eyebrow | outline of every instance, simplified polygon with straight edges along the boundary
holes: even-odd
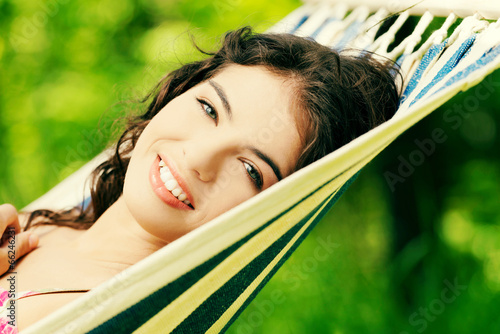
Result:
[[[208,80],[209,84],[213,87],[221,100],[223,105],[225,109],[229,119],[233,118],[232,117],[232,113],[231,108],[226,95],[223,89],[219,84],[212,80]]]
[[[275,162],[266,154],[258,149],[254,147],[248,147],[249,151],[250,150],[269,165],[272,169],[276,176],[279,182],[283,179],[281,171]]]

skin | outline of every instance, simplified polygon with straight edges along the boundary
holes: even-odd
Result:
[[[79,231],[64,227],[43,227],[19,235],[20,256],[33,251],[15,264],[18,274],[17,291],[21,291],[53,287],[72,289],[91,289],[169,243],[276,183],[279,179],[292,173],[302,147],[292,107],[293,84],[259,66],[252,67],[229,65],[208,81],[199,84],[170,102],[151,120],[137,142],[126,175],[123,194],[95,223],[89,230]],[[179,209],[163,201],[154,190],[149,178],[159,154],[167,158],[176,169],[192,196],[194,209]],[[81,295],[73,293],[29,297],[18,301],[18,325],[21,330]],[[3,231],[18,220],[15,208],[3,205],[0,209]],[[30,234],[39,235],[38,247],[29,244]],[[6,274],[0,280],[0,285],[4,288],[8,286]],[[261,177],[261,182],[253,182]]]

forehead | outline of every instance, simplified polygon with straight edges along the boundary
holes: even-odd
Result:
[[[293,109],[293,84],[290,79],[285,79],[271,72],[262,66],[252,66],[230,65],[211,78],[211,81],[218,85],[224,90],[232,112],[231,122],[233,127],[239,131],[249,143],[267,152],[278,160],[284,171],[287,175],[293,170],[301,149],[300,138]],[[215,91],[207,82],[206,86]]]
[[[275,112],[283,112],[290,114],[290,107],[292,88],[291,80],[288,80],[271,72],[263,66],[245,66],[233,64],[225,67],[211,79],[222,85],[235,102],[247,102],[252,101],[253,105],[266,109],[276,109]]]

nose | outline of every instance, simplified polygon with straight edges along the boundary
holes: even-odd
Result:
[[[199,179],[205,182],[210,182],[215,180],[225,164],[227,163],[229,157],[233,155],[237,146],[234,139],[227,137],[212,135],[208,136],[199,136],[183,143],[183,150],[186,166],[187,169],[193,171]]]

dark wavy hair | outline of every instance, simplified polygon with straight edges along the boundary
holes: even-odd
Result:
[[[303,148],[295,168],[297,170],[319,159],[392,117],[398,106],[400,94],[396,80],[400,77],[399,70],[392,61],[375,59],[375,54],[363,53],[354,56],[344,55],[312,40],[288,34],[257,34],[248,26],[225,34],[220,49],[212,53],[197,49],[210,57],[202,60],[186,64],[166,75],[141,102],[148,104],[144,113],[129,120],[127,127],[117,142],[113,155],[97,167],[91,175],[91,202],[86,208],[76,207],[70,210],[55,212],[48,210],[37,210],[31,213],[26,229],[32,226],[43,224],[66,226],[78,229],[88,229],[122,194],[125,175],[132,151],[139,137],[149,121],[168,103],[194,86],[211,78],[227,66],[233,64],[248,66],[262,66],[279,76],[292,81],[296,90],[294,105],[297,110],[295,117],[303,144]]]

